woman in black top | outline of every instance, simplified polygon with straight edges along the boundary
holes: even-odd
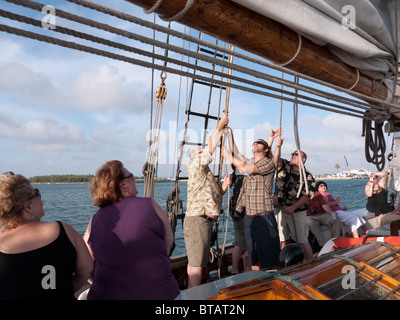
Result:
[[[74,292],[78,291],[86,282],[93,269],[93,262],[86,246],[81,236],[68,224],[61,222],[41,222],[40,219],[44,216],[43,204],[39,190],[33,188],[28,179],[20,175],[8,175],[2,174],[0,180],[0,300],[13,299],[35,300],[40,299],[74,299]]]
[[[365,193],[368,198],[366,206],[367,210],[374,213],[377,221],[378,226],[381,226],[381,220],[384,214],[392,212],[393,208],[387,201],[387,191],[385,188],[388,176],[387,172],[379,172],[370,175],[370,179],[367,183],[365,187]]]

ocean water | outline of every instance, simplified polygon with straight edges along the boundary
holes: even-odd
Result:
[[[83,236],[88,223],[93,214],[99,209],[92,205],[89,184],[85,183],[82,184],[35,184],[34,187],[39,189],[42,195],[42,199],[44,204],[45,215],[42,221],[52,221],[59,220],[64,221],[70,224]],[[328,191],[332,194],[334,198],[339,195],[341,198],[340,206],[347,206],[350,210],[354,210],[364,208],[367,200],[364,191],[365,185],[368,180],[356,179],[354,180],[325,180],[328,186]],[[171,191],[171,182],[158,182],[156,185],[156,200],[165,210],[165,202]],[[182,225],[179,219],[175,235],[176,239],[176,247],[172,255],[185,254]],[[220,217],[219,230],[219,245],[223,244],[223,233],[226,227],[226,215]],[[180,183],[180,197],[183,201],[184,209],[186,201],[186,183]],[[227,243],[233,242],[233,230],[230,218],[228,221]],[[137,187],[139,192],[138,196],[143,196],[144,183],[137,183]],[[228,195],[228,191],[224,196],[227,201]]]

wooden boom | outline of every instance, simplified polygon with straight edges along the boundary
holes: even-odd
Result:
[[[262,57],[276,64],[285,64],[295,56],[299,45],[299,37],[298,33],[277,22],[228,0],[196,0],[189,10],[176,21]],[[328,83],[333,84],[345,89],[351,89],[358,93],[384,101],[388,94],[387,88],[380,82],[360,73],[357,81],[358,76],[356,68],[348,65],[343,62],[326,48],[315,44],[302,36],[301,48],[295,59],[285,66],[289,69]],[[164,0],[154,12],[165,17],[171,17],[182,11],[188,0]],[[157,0],[126,0],[147,10],[153,7]]]

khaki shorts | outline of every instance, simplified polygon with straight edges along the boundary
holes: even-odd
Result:
[[[280,241],[284,241],[290,238],[297,242],[299,244],[308,243],[308,228],[306,224],[306,220],[307,210],[296,212],[292,214],[288,214],[281,210],[276,208],[274,212],[276,219],[278,223],[278,229],[279,233]]]
[[[203,267],[207,266],[208,261],[209,257],[210,245],[212,232],[212,228],[213,224],[208,220],[202,217],[194,216],[186,216],[184,220],[184,237],[188,260],[188,264],[193,267]]]
[[[237,221],[234,219],[232,219],[232,222],[234,230],[234,235],[235,239],[234,241],[235,245],[239,247],[240,250],[245,250],[247,249],[246,244],[245,234],[244,227],[244,217],[243,217]]]

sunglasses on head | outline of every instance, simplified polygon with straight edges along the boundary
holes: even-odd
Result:
[[[36,189],[36,187],[34,191],[36,192],[31,196],[30,200],[35,199],[33,198],[37,198],[41,199],[41,194],[39,190],[40,189]]]

